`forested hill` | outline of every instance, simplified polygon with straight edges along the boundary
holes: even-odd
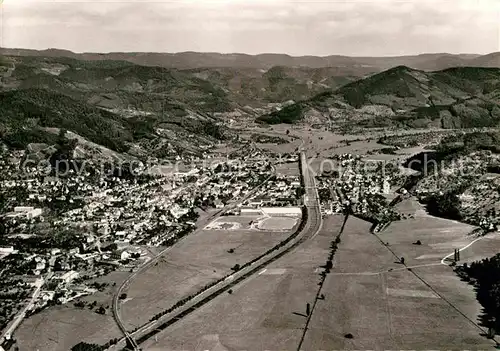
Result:
[[[55,135],[48,128],[65,128],[93,142],[119,152],[126,152],[133,146],[138,146],[145,155],[151,151],[163,155],[172,149],[196,151],[196,147],[224,137],[224,132],[214,113],[228,111],[233,108],[223,89],[191,74],[159,67],[144,67],[121,61],[81,61],[67,58],[3,57],[0,63],[0,136],[5,143],[14,147],[24,148],[30,143],[51,143]],[[163,134],[169,133],[170,139],[167,143]],[[189,135],[194,135],[189,144]]]
[[[375,75],[349,83],[336,90],[320,94],[279,111],[262,116],[257,120],[266,123],[291,123],[316,119],[318,123],[331,120],[348,125],[353,123],[364,126],[396,126],[456,128],[485,127],[500,126],[500,68],[459,67],[433,72],[418,71],[404,66],[399,66]]]

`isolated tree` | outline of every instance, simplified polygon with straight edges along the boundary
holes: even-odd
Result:
[[[59,131],[58,136],[58,140],[61,141],[65,139],[67,130],[63,128],[60,128]]]
[[[105,308],[102,306],[100,306],[96,311],[96,313],[101,314],[105,314],[106,312]]]
[[[308,315],[309,317],[310,311],[310,303],[307,303],[306,308],[306,315]]]
[[[305,190],[303,186],[296,188],[295,193],[296,191],[296,197],[299,198],[303,195],[305,194]]]

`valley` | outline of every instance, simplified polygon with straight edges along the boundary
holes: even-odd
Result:
[[[392,58],[302,58],[272,55],[253,57],[215,55],[210,60],[201,53],[158,55],[107,54],[102,57],[68,52],[2,49],[0,92],[0,254],[0,276],[5,283],[0,304],[3,346],[21,350],[177,350],[462,349],[492,349],[497,345],[496,303],[475,293],[480,288],[494,295],[496,283],[486,282],[470,265],[486,264],[500,251],[499,226],[500,65],[495,65],[495,56],[423,56]]]

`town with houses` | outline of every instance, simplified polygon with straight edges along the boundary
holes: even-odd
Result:
[[[47,173],[47,169],[31,167],[19,170],[23,152],[2,153],[0,161],[1,225],[0,242],[1,278],[0,321],[1,329],[5,329],[16,315],[29,315],[53,304],[64,304],[97,291],[96,287],[87,285],[87,281],[124,267],[132,271],[151,258],[150,248],[167,247],[196,228],[200,214],[221,210],[237,200],[249,197],[246,208],[258,207],[265,203],[272,206],[297,205],[298,178],[286,179],[274,177],[271,162],[257,153],[252,155],[252,162],[215,161],[207,165],[194,166],[188,171],[147,172],[139,167],[133,176],[125,172],[101,172],[96,165],[86,164],[87,171],[81,175],[71,169],[62,178]],[[251,191],[266,180],[269,180],[259,192]],[[10,338],[8,331],[3,337]]]
[[[360,155],[343,154],[332,157],[336,165],[318,176],[318,189],[323,213],[327,215],[349,211],[361,217],[382,222],[387,222],[399,219],[398,214],[388,206],[394,191],[401,183],[401,175],[396,165],[384,162],[365,162]]]

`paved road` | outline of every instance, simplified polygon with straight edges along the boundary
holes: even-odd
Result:
[[[113,297],[113,317],[124,336],[124,340],[126,340],[130,346],[132,346],[134,350],[139,350],[138,346],[135,340],[127,330],[119,312],[119,297],[126,286],[128,286],[137,276],[145,271],[154,264],[166,253],[171,249],[171,247],[167,247],[151,260],[146,263],[128,277],[119,287]],[[265,184],[275,173],[275,169],[273,166],[272,175],[265,179],[263,182],[253,189],[241,199],[228,204],[222,209],[213,214],[203,221],[203,224],[195,232],[203,230],[204,226],[219,217],[224,213],[236,207],[240,203],[247,199],[257,192],[259,188]]]
[[[146,324],[133,333],[128,333],[128,338],[133,339],[133,343],[129,341],[130,345],[134,346],[134,349],[138,349],[136,340],[142,342],[174,323],[189,313],[195,310],[238,283],[259,272],[268,265],[277,259],[288,253],[305,241],[315,235],[320,231],[322,224],[321,214],[316,187],[315,188],[314,177],[310,175],[305,160],[305,154],[302,150],[301,155],[302,175],[306,190],[305,199],[305,203],[307,211],[307,221],[300,232],[289,237],[281,247],[276,247],[275,250],[263,256],[251,264],[234,273],[229,275],[223,280],[206,290],[196,295],[190,300],[180,307],[156,320]],[[126,339],[122,338],[117,344],[108,350],[118,350],[126,347]]]

